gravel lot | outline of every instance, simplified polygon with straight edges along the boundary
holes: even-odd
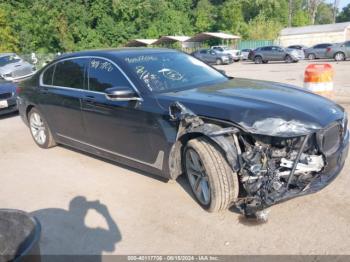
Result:
[[[215,214],[206,213],[194,200],[184,178],[180,178],[176,184],[165,183],[151,175],[60,146],[47,150],[39,149],[32,140],[29,131],[17,115],[0,117],[0,171],[1,177],[0,208],[15,208],[34,213],[42,223],[43,230],[41,242],[42,254],[221,254],[350,254],[350,195],[349,184],[350,160],[348,160],[342,173],[330,186],[318,193],[295,199],[270,208],[269,222],[262,224],[258,224],[248,221],[232,211]],[[256,65],[244,62],[222,67],[230,74],[237,76],[263,79],[301,84],[303,71],[307,63]],[[339,64],[332,63],[336,69],[336,84],[337,94],[342,95],[350,85],[345,72],[350,72],[350,61]],[[350,106],[345,105],[346,110],[350,111]]]

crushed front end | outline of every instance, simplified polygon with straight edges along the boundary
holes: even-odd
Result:
[[[253,216],[258,212],[276,203],[295,197],[315,192],[328,185],[341,171],[348,153],[349,137],[349,133],[347,129],[347,121],[345,117],[343,121],[337,121],[322,129],[299,136],[285,137],[263,135],[240,132],[236,134],[239,139],[240,155],[239,159],[240,163],[240,171],[238,172],[243,190],[241,192],[240,197],[235,204],[238,209],[247,216]],[[277,130],[271,129],[271,134]]]

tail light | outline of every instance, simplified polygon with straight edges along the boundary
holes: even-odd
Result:
[[[326,50],[326,52],[330,52],[332,50],[329,46]]]
[[[18,85],[16,88],[16,94],[20,94],[22,90],[21,89]]]

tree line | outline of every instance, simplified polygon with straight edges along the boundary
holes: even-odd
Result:
[[[73,0],[0,0],[0,52],[11,51],[26,53],[35,52],[41,53],[74,51],[78,50],[119,46],[134,38],[157,38],[162,35],[192,35],[199,32],[208,31],[222,31],[240,35],[244,39],[275,39],[282,27],[332,23],[336,21],[350,21],[350,5],[339,12],[337,8],[337,0],[333,4],[329,4],[322,0]]]

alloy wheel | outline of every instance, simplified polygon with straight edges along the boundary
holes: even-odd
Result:
[[[337,53],[335,56],[335,60],[337,61],[341,61],[345,60],[345,57],[343,53]]]
[[[207,206],[210,202],[211,197],[210,196],[211,192],[210,188],[209,179],[206,173],[200,157],[196,151],[190,148],[186,152],[185,159],[186,157],[186,171],[190,185],[197,199],[200,203]]]
[[[308,57],[309,60],[314,60],[316,58],[314,54],[309,54]]]
[[[46,135],[46,130],[45,125],[42,119],[38,113],[35,112],[30,115],[30,121],[29,119],[31,132],[36,142],[41,145],[45,144],[47,136]]]

